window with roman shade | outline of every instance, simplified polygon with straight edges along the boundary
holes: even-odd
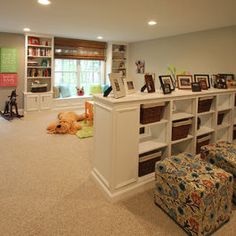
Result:
[[[92,60],[105,60],[107,44],[106,42],[102,42],[85,40],[75,39],[65,38],[55,37],[54,41],[55,47],[55,58],[58,59],[71,59]]]

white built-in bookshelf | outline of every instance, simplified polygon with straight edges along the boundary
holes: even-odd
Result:
[[[132,190],[142,187],[155,179],[153,173],[139,177],[138,172],[140,154],[159,149],[162,154],[161,159],[183,152],[196,153],[198,141],[205,137],[212,143],[220,140],[233,141],[233,129],[236,122],[236,114],[235,99],[236,89],[211,89],[203,92],[195,92],[178,90],[169,95],[164,95],[160,92],[150,94],[146,93],[137,93],[118,99],[110,97],[105,98],[100,95],[94,96],[95,121],[94,152],[93,169],[92,173],[94,178],[111,198],[115,198]],[[160,121],[147,124],[140,124],[140,108],[142,104],[160,103],[165,102],[165,108],[163,117]],[[188,134],[185,138],[172,141],[172,122],[185,119],[190,119],[192,123]],[[206,112],[199,113],[198,108],[199,100],[203,98],[212,98],[212,103],[210,109]],[[217,124],[218,116],[222,111],[225,115],[221,124]],[[198,127],[198,122],[199,118],[201,122],[200,127]],[[145,128],[141,135],[140,128]]]

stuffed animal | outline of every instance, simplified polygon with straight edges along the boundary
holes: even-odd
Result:
[[[85,119],[85,114],[79,115],[73,112],[62,112],[58,114],[58,121],[51,123],[47,128],[48,133],[53,134],[76,134],[77,131],[82,128],[78,121],[81,121]]]

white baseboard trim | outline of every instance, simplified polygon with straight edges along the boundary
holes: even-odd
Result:
[[[138,181],[136,182],[119,189],[115,190],[112,193],[100,178],[96,170],[93,169],[91,175],[92,179],[93,179],[104,194],[104,195],[109,201],[114,202],[120,201],[133,196],[139,193],[141,193],[151,189],[154,189],[154,178],[149,178],[144,181]]]

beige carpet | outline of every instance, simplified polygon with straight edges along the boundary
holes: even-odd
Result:
[[[41,112],[26,115],[22,120],[6,121],[0,118],[0,236],[6,236],[10,235],[15,236],[50,236],[99,235],[103,236],[110,235],[150,235],[171,236],[186,235],[183,231],[167,216],[157,207],[153,203],[152,191],[145,192],[118,203],[111,203],[107,201],[90,177],[91,163],[92,138],[82,140],[70,135],[47,135],[44,129],[48,123],[56,118],[57,112]],[[231,221],[214,235],[234,236],[236,229],[236,210],[234,210]]]

